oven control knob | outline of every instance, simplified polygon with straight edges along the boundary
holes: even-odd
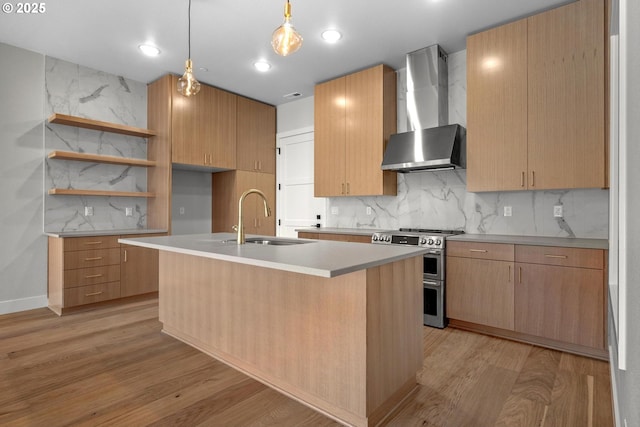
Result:
[[[428,243],[429,245],[433,245],[434,241],[433,239],[429,238]]]
[[[440,246],[442,242],[441,239],[437,239],[436,241],[436,245],[439,246]]]
[[[421,244],[423,245],[426,244],[427,241],[426,238],[421,238],[420,243]]]
[[[385,241],[387,242],[391,242],[391,236],[387,236],[389,235],[385,236]]]
[[[374,234],[372,238],[373,241],[378,241],[378,235]]]

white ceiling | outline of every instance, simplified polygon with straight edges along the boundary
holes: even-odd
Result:
[[[569,2],[561,0],[291,0],[293,24],[305,39],[299,51],[287,57],[280,57],[271,50],[270,41],[272,31],[282,23],[284,0],[192,0],[192,56],[195,74],[199,81],[275,105],[287,102],[283,95],[298,91],[304,97],[313,95],[314,84],[379,63],[385,63],[396,69],[404,68],[405,53],[437,43],[449,54],[465,49],[465,35]],[[0,13],[0,42],[27,49],[103,71],[147,83],[167,73],[183,74],[187,51],[187,0],[59,0],[45,2],[46,12],[38,14]],[[320,40],[320,32],[327,28],[338,28],[344,36],[337,44],[329,45]],[[146,42],[158,46],[163,53],[152,59],[142,55],[136,46]],[[268,73],[258,73],[251,64],[262,58],[273,65]]]

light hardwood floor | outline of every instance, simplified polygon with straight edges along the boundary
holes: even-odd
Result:
[[[335,422],[282,395],[160,332],[157,298],[60,317],[45,309],[0,316],[0,426],[89,426],[106,425],[131,426],[338,426]],[[420,386],[392,415],[387,426],[481,426],[602,427],[613,426],[609,366],[604,362],[449,328],[442,330],[424,327],[424,369],[417,375]]]

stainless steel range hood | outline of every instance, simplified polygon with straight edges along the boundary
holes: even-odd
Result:
[[[466,131],[461,125],[448,123],[448,90],[447,55],[437,44],[408,54],[406,58],[407,68],[407,90],[406,95],[407,127],[410,131],[391,135],[385,151],[381,168],[385,170],[395,170],[399,172],[407,172],[461,168],[466,168]]]

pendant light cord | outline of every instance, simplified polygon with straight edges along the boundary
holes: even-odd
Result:
[[[189,0],[188,3],[188,59],[191,59],[191,0]]]

